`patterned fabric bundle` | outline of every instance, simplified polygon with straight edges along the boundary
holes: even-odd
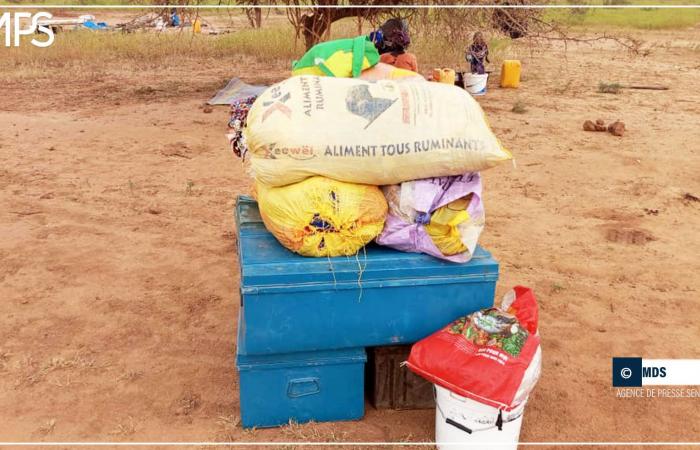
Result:
[[[245,138],[243,134],[243,130],[246,126],[248,113],[257,96],[251,96],[240,100],[234,101],[231,105],[231,117],[228,124],[229,130],[227,136],[233,152],[239,157],[244,159],[248,149]]]

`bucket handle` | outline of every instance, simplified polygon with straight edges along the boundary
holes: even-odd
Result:
[[[471,429],[464,425],[457,422],[450,418],[446,417],[442,410],[437,406],[440,411],[441,415],[445,418],[446,423],[467,433],[471,434],[474,432],[486,431],[497,427],[499,431],[501,431],[504,423],[502,417],[502,410],[499,410],[499,415],[494,425],[483,428],[477,429]],[[519,416],[511,420],[507,422],[515,421]]]
[[[449,418],[446,418],[446,423],[455,427],[469,434],[472,434],[472,430],[465,426]]]

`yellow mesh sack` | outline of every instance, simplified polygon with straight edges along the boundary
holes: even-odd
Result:
[[[425,230],[438,249],[445,255],[449,256],[458,254],[467,251],[468,249],[462,240],[462,235],[460,232],[460,225],[469,223],[470,217],[467,208],[471,199],[471,194],[469,196],[455,200],[440,208],[432,213],[430,223],[425,226]]]
[[[279,187],[272,187],[259,182],[255,183],[255,194],[263,221],[266,227],[284,247],[303,256],[326,257],[355,254],[382,231],[387,212],[387,203],[380,189],[376,186],[347,183],[319,176],[315,176],[295,184]]]

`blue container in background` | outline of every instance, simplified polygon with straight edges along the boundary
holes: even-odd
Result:
[[[314,352],[250,356],[238,354],[236,362],[239,374],[241,420],[244,427],[271,427],[287,424],[291,420],[301,423],[311,421],[335,421],[361,419],[364,414],[364,370],[366,356],[364,348],[349,349]]]
[[[240,355],[254,355],[374,346],[415,342],[433,333],[457,318],[482,308],[492,306],[498,274],[498,264],[488,252],[478,247],[471,262],[460,264],[440,260],[427,255],[401,252],[372,244],[354,257],[311,258],[298,255],[284,248],[264,227],[255,201],[248,197],[239,197],[236,210],[239,258],[241,273],[241,314],[238,349]]]

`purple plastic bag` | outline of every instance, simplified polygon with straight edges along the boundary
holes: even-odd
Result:
[[[402,251],[424,253],[442,259],[462,263],[471,260],[480,232],[483,229],[485,214],[481,199],[482,185],[479,173],[474,172],[463,175],[422,179],[382,187],[389,205],[389,211],[383,231],[376,239],[376,243]],[[443,254],[426,231],[425,227],[430,221],[431,214],[440,208],[454,201],[469,195],[473,194],[467,208],[470,220],[459,228],[462,243],[467,247],[467,251],[449,256]]]

